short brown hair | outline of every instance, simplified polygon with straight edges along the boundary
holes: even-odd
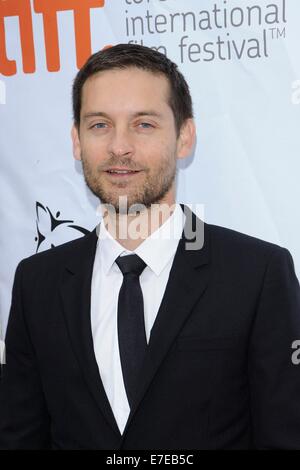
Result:
[[[176,128],[178,135],[185,120],[193,117],[193,112],[192,101],[188,85],[185,79],[179,70],[176,64],[169,59],[163,54],[153,49],[144,46],[132,44],[118,44],[95,53],[91,56],[77,74],[74,81],[72,90],[73,110],[73,117],[75,126],[80,127],[80,122],[81,102],[83,85],[89,77],[99,72],[114,69],[123,69],[131,67],[135,67],[149,71],[155,74],[162,74],[167,78],[170,85],[170,89],[169,104],[172,110],[174,116]]]

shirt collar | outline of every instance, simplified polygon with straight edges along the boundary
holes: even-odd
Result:
[[[97,254],[99,251],[100,260],[104,273],[107,275],[117,257],[124,254],[129,254],[136,253],[158,277],[177,250],[178,243],[181,237],[186,217],[181,209],[180,204],[176,204],[173,212],[169,218],[154,232],[147,238],[133,251],[126,250],[121,244],[112,237],[105,227],[105,224],[100,223],[99,236],[97,246]]]

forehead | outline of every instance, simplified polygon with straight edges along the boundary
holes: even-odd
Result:
[[[131,103],[132,106],[154,105],[162,107],[166,106],[169,107],[168,102],[169,101],[170,89],[169,81],[165,75],[133,67],[129,67],[125,69],[115,69],[98,72],[87,79],[82,90],[82,108],[87,108],[94,107],[98,105],[111,107],[118,106],[119,110]]]

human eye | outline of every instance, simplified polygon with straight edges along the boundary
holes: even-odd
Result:
[[[143,129],[150,129],[154,128],[154,125],[148,122],[141,122],[138,124],[138,128],[139,127]]]
[[[92,129],[103,129],[107,127],[107,124],[103,122],[99,122],[97,123],[92,125],[91,128]]]

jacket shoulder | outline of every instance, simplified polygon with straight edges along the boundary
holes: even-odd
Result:
[[[278,245],[228,228],[207,224],[211,247],[211,256],[215,266],[216,271],[220,277],[229,278],[238,283],[252,283],[260,285],[268,271],[271,278],[282,278],[282,272],[294,273],[294,263],[290,252],[285,248]]]
[[[26,268],[35,268],[41,266],[58,265],[63,264],[71,258],[80,256],[80,253],[84,253],[88,248],[96,243],[97,238],[96,229],[83,236],[62,244],[57,246],[35,254],[29,256],[21,260],[19,266]]]
[[[231,229],[211,224],[207,224],[208,231],[210,235],[211,242],[214,249],[225,255],[227,254],[235,258],[246,259],[244,258],[250,259],[254,257],[261,260],[267,260],[275,253],[289,253],[287,249],[277,244]]]

